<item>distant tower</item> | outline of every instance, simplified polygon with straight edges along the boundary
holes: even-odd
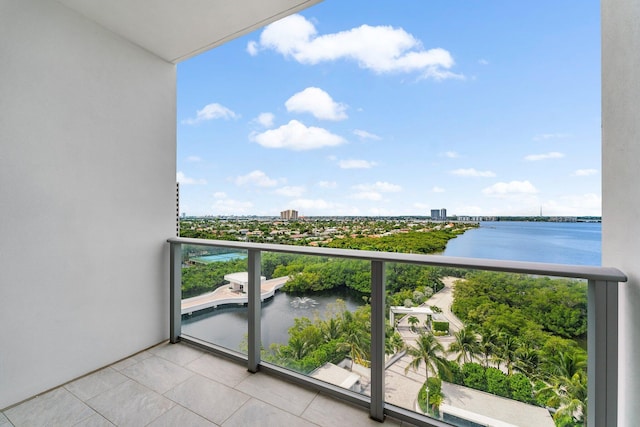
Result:
[[[282,211],[280,214],[281,219],[286,220],[297,220],[298,218],[298,211],[289,209],[289,210]]]
[[[432,209],[431,212],[431,219],[434,220],[438,220],[440,216],[440,210],[436,209]]]
[[[443,207],[440,211],[440,219],[444,221],[445,220],[447,219],[447,210],[444,208]]]

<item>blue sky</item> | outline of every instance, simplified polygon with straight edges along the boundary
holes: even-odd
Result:
[[[181,185],[181,211],[189,215],[277,215],[284,209],[297,209],[301,215],[428,215],[431,209],[446,208],[451,215],[538,215],[542,207],[543,215],[600,215],[600,39],[599,2],[579,0],[523,2],[519,1],[429,1],[329,0],[179,64],[177,114],[178,127],[177,178]]]

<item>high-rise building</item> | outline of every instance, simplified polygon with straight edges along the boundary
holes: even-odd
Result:
[[[282,211],[280,214],[280,218],[284,220],[297,220],[298,218],[298,211],[289,209],[289,210]]]
[[[440,209],[432,209],[431,212],[431,219],[434,220],[439,220],[443,221],[447,219],[447,210],[444,208]]]

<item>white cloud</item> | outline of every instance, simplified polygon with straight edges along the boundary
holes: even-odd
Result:
[[[254,41],[250,41],[247,45],[247,52],[252,56],[256,56],[258,53],[259,48],[258,43]]]
[[[437,186],[434,186],[431,191],[435,193],[444,193],[445,191],[446,190],[442,188]]]
[[[197,111],[195,118],[190,118],[182,121],[183,124],[188,124],[190,125],[199,123],[205,121],[216,119],[224,119],[226,120],[239,118],[240,116],[231,110],[217,103],[213,103],[207,105],[200,110]]]
[[[449,158],[458,158],[459,156],[459,154],[457,152],[453,151],[448,151],[444,153],[443,152],[443,156]]]
[[[379,181],[373,184],[362,184],[351,187],[356,190],[363,191],[389,192],[398,192],[402,191],[402,187],[398,185],[393,184],[386,182],[381,182]]]
[[[334,181],[320,181],[319,183],[318,181],[318,186],[322,188],[335,188],[337,187],[337,183]]]
[[[364,140],[365,139],[381,140],[381,137],[363,130],[361,130],[357,129],[353,131],[353,134]]]
[[[525,195],[535,194],[539,191],[527,180],[523,181],[500,182],[495,184],[482,190],[482,193],[486,195],[499,197],[503,196],[514,195],[520,195],[527,194]]]
[[[366,169],[374,167],[376,163],[372,161],[351,159],[353,160],[343,160],[339,161],[339,167],[343,169]]]
[[[448,70],[455,64],[453,58],[447,50],[440,48],[425,50],[420,41],[403,29],[389,26],[373,26],[365,25],[345,31],[330,34],[318,35],[314,24],[296,13],[269,25],[262,32],[258,43],[250,42],[247,48],[250,54],[257,53],[259,49],[270,49],[304,64],[316,64],[327,61],[347,60],[356,62],[359,67],[379,73],[409,73],[416,72],[425,78],[443,79],[463,77]]]
[[[335,205],[322,199],[297,199],[292,201],[287,205],[291,206],[295,206],[296,209],[301,210],[328,210],[334,208]]]
[[[199,162],[203,160],[200,157],[196,156],[189,156],[188,158],[187,156],[187,161],[190,162]]]
[[[277,185],[277,180],[269,178],[265,173],[259,170],[255,170],[244,176],[240,176],[235,179],[235,183],[240,186],[247,185],[252,185],[260,187],[272,187]]]
[[[275,190],[276,194],[285,196],[290,197],[299,197],[306,191],[304,187],[302,186],[285,186]]]
[[[182,185],[203,185],[207,183],[208,182],[204,179],[196,179],[185,176],[184,172],[178,171],[176,174],[176,181]]]
[[[467,169],[460,169],[452,170],[450,173],[454,175],[465,177],[494,177],[497,175],[491,171],[479,171],[474,168],[469,168]]]
[[[348,117],[345,112],[346,108],[345,104],[335,102],[328,93],[321,89],[316,87],[309,87],[297,93],[292,96],[285,102],[285,106],[288,112],[305,113],[309,113],[318,119],[337,121],[346,119]]]
[[[598,171],[597,169],[579,169],[574,172],[573,172],[572,176],[588,176],[595,175],[599,172]]]
[[[216,201],[212,207],[213,213],[217,214],[240,215],[253,213],[253,203],[246,201],[239,201],[225,198]]]
[[[537,161],[549,159],[554,159],[563,158],[565,154],[558,152],[548,152],[550,153],[540,154],[534,154],[525,156],[524,159],[528,161]]]
[[[228,197],[226,193],[224,192],[215,192],[213,195],[214,198],[219,199],[226,199]]]
[[[379,193],[374,191],[364,191],[362,192],[356,193],[351,196],[355,199],[362,199],[366,200],[377,201],[382,200],[382,194]]]
[[[568,133],[548,133],[544,134],[540,134],[533,137],[533,140],[538,141],[553,139],[559,139],[568,138],[572,135]]]
[[[489,61],[485,59],[482,59],[478,60],[478,62],[480,65],[488,65],[489,63]]]
[[[265,112],[264,112],[259,114],[255,121],[265,128],[270,128],[272,127],[274,123],[275,116],[273,113]]]
[[[543,205],[543,212],[547,215],[555,215],[578,216],[587,215],[600,216],[602,213],[602,201],[599,195],[592,193],[582,194],[564,195],[555,200],[548,200]]]
[[[283,148],[296,151],[309,150],[330,146],[337,146],[346,142],[343,138],[330,132],[323,128],[315,127],[308,127],[296,120],[291,120],[288,124],[283,125],[276,129],[268,130],[262,133],[254,133],[249,136],[251,140],[267,148]]]

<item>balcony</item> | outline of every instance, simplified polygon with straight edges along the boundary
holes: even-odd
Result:
[[[607,268],[456,258],[436,256],[333,249],[177,238],[171,238],[171,342],[187,341],[245,364],[250,372],[265,372],[369,409],[370,418],[381,421],[388,417],[413,424],[444,425],[441,420],[430,418],[416,411],[412,398],[406,399],[403,393],[416,394],[416,390],[407,391],[395,380],[405,372],[406,360],[390,369],[385,356],[385,266],[389,263],[405,263],[418,265],[493,271],[533,275],[583,279],[587,281],[588,305],[588,425],[615,425],[617,413],[617,354],[618,342],[617,307],[619,282],[626,282],[626,276],[617,269]],[[261,323],[261,255],[268,252],[363,260],[370,263],[371,285],[371,355],[366,387],[357,392],[333,383],[320,381],[312,375],[306,375],[262,360]],[[248,288],[247,297],[247,349],[241,352],[185,333],[182,328],[181,293],[182,245],[231,248],[240,251],[247,251]],[[452,409],[450,414],[463,415],[470,410],[471,406],[460,411]],[[487,415],[475,414],[474,422],[481,422]],[[416,385],[424,382],[424,376],[414,377]],[[455,395],[456,389],[449,388],[448,394]],[[504,403],[491,403],[499,406],[508,406]],[[514,408],[511,413],[518,413],[519,409]]]
[[[112,426],[238,426],[259,425],[288,426],[323,426],[348,425],[357,426],[380,425],[368,418],[366,410],[262,373],[251,374],[242,365],[182,343],[174,345],[163,343],[13,407],[0,414],[0,426]],[[387,424],[401,427],[402,421],[388,419]]]

